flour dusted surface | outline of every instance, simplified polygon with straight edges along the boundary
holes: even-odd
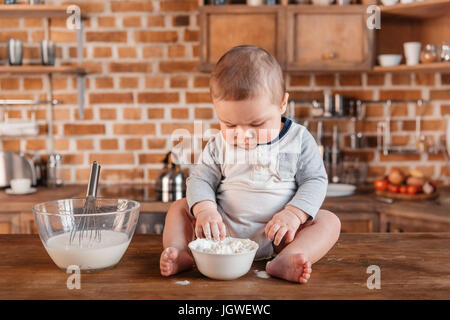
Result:
[[[195,250],[207,253],[222,254],[237,254],[242,253],[249,252],[257,248],[257,243],[249,239],[240,239],[228,237],[221,241],[216,241],[204,239],[198,239],[190,243],[190,247]]]

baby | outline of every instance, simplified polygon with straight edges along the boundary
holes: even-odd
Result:
[[[333,213],[320,209],[326,194],[328,178],[315,140],[306,128],[282,116],[286,109],[288,101],[282,70],[276,59],[263,49],[255,46],[239,46],[229,50],[217,63],[210,79],[210,92],[220,124],[220,132],[209,140],[187,182],[187,197],[173,203],[167,213],[163,238],[164,250],[160,259],[161,275],[168,276],[190,268],[194,262],[187,244],[198,236],[219,241],[228,236],[251,239],[259,244],[256,259],[274,258],[266,264],[266,272],[273,276],[300,283],[306,283],[310,277],[312,264],[319,260],[332,248],[340,235],[340,221]]]

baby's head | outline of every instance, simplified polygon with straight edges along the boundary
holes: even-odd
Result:
[[[222,133],[227,142],[247,149],[255,147],[257,143],[268,143],[277,137],[281,128],[281,116],[286,110],[288,95],[285,91],[285,85],[282,70],[276,59],[263,49],[256,46],[238,46],[230,50],[219,59],[211,75],[210,86],[211,95],[218,117]]]

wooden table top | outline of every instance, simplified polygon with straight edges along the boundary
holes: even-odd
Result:
[[[450,223],[450,186],[443,186],[439,188],[440,197],[434,201],[415,201],[397,200],[391,204],[384,203],[376,200],[376,196],[371,187],[361,189],[353,195],[344,197],[327,197],[323,203],[322,208],[335,212],[373,213],[382,212],[412,218],[426,219],[432,221]],[[66,185],[62,187],[54,189],[39,187],[36,193],[28,195],[8,195],[4,191],[0,191],[0,212],[31,212],[33,205],[40,202],[75,197],[85,197],[86,186],[78,184],[76,185]],[[125,184],[118,186],[103,185],[99,186],[99,196],[114,198],[121,197],[139,201],[141,205],[141,212],[166,212],[171,204],[170,202],[163,202],[154,200],[154,184],[132,185]],[[142,201],[143,196],[146,200]]]
[[[34,235],[0,235],[0,299],[181,299],[439,299],[450,299],[450,233],[410,233],[408,234],[342,234],[340,239],[333,249],[321,260],[314,265],[310,281],[305,285],[292,283],[275,278],[263,279],[256,276],[254,270],[264,270],[265,262],[255,262],[248,274],[234,281],[219,281],[206,278],[195,269],[167,278],[161,276],[159,272],[159,259],[162,248],[161,236],[152,235],[135,235],[122,260],[115,268],[98,273],[81,275],[81,290],[67,290],[66,282],[70,275],[58,269],[47,254],[38,236]],[[381,273],[381,289],[368,289],[366,284],[368,279],[367,268],[372,265],[380,266]],[[181,286],[175,282],[188,280],[191,284]]]

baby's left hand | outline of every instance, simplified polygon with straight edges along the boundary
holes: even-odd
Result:
[[[271,220],[267,224],[265,228],[265,233],[269,240],[273,242],[277,247],[285,237],[286,244],[292,242],[294,238],[297,231],[301,224],[305,223],[309,216],[301,210],[297,208],[290,206],[286,206],[283,210],[275,214]]]

